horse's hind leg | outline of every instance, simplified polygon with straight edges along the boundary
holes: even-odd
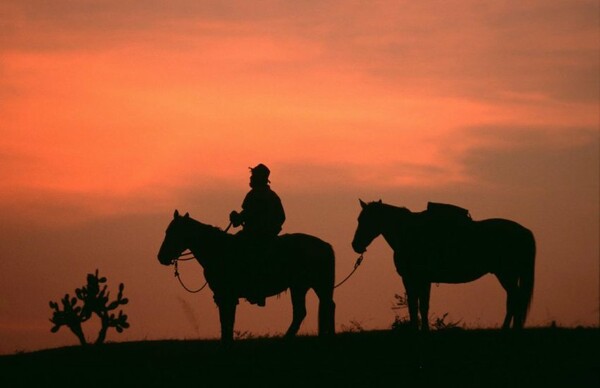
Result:
[[[523,292],[523,289],[519,286],[514,292],[515,296],[514,297],[515,300],[513,309],[514,313],[513,324],[513,329],[523,329],[527,313],[527,299]]]
[[[319,299],[318,332],[319,336],[331,336],[335,334],[335,304],[333,300],[333,287],[329,287],[321,288],[319,287],[314,289]]]
[[[292,322],[285,335],[285,337],[292,337],[296,335],[299,329],[302,322],[306,316],[306,294],[308,289],[304,287],[292,287],[290,290],[293,312],[293,317]]]
[[[510,328],[511,321],[515,318],[515,313],[519,306],[519,293],[516,276],[514,277],[502,274],[496,274],[496,276],[505,290],[507,294],[506,309],[506,313],[502,328],[506,330]]]

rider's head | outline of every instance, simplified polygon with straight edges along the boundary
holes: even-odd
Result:
[[[250,182],[250,186],[254,188],[254,187],[265,186],[270,182],[268,178],[271,171],[263,164],[259,164],[256,166],[250,168],[251,172]]]

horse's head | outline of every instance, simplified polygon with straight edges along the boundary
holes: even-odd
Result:
[[[359,200],[362,210],[358,218],[358,225],[352,242],[352,246],[355,252],[363,254],[372,241],[382,233],[382,225],[381,218],[382,204],[381,200],[367,204],[361,200]]]
[[[175,210],[173,219],[170,223],[165,233],[165,238],[159,250],[158,257],[159,262],[164,265],[169,265],[180,256],[182,252],[188,248],[187,243],[186,233],[184,228],[186,224],[190,219],[188,212],[182,217],[177,210]]]

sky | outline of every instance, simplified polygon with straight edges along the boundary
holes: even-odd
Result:
[[[360,209],[359,200],[379,200],[416,211],[425,210],[428,201],[452,203],[469,209],[474,219],[509,218],[532,230],[537,240],[536,283],[528,325],[599,326],[600,51],[598,45],[600,9],[597,1],[563,0],[507,2],[453,1],[190,1],[7,1],[0,3],[0,225],[0,354],[78,344],[66,327],[52,335],[48,303],[84,285],[86,275],[98,269],[114,292],[123,281],[131,328],[120,334],[109,332],[108,341],[214,338],[219,337],[218,314],[209,291],[193,295],[184,291],[173,276],[173,268],[160,265],[155,257],[175,208],[205,223],[226,228],[230,210],[239,210],[248,188],[249,167],[264,162],[271,170],[272,187],[281,198],[287,215],[283,233],[306,232],[330,242],[336,251],[336,279],[341,280],[352,270],[356,257],[350,246]],[[351,279],[335,291],[337,330],[389,328],[394,320],[394,295],[405,292],[392,264],[392,249],[379,237],[368,250],[362,265]],[[499,328],[504,316],[505,294],[495,277],[488,275],[472,283],[432,286],[431,313],[472,327]],[[264,308],[240,302],[235,329],[245,335],[280,335],[292,321],[289,292],[268,299]],[[317,325],[317,300],[311,292],[301,334],[315,334]],[[181,264],[181,275],[191,288],[204,282],[198,263]],[[97,322],[83,327],[90,339],[97,333]]]

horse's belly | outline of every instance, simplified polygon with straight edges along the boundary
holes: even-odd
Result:
[[[464,283],[473,281],[490,272],[489,263],[482,261],[480,257],[471,251],[462,249],[441,249],[445,247],[432,247],[431,250],[427,251],[420,255],[412,255],[407,258],[406,269],[434,283]],[[396,260],[397,269],[400,260]]]
[[[454,283],[454,284],[471,282],[476,280],[486,274],[486,272],[478,271],[456,271],[448,270],[444,271],[440,270],[434,270],[430,272],[428,277],[432,283]]]
[[[288,289],[288,287],[282,286],[280,287],[273,287],[267,290],[266,295],[267,296],[272,296],[280,294]]]
[[[276,276],[272,276],[268,274],[262,274],[260,275],[247,278],[237,284],[237,293],[239,297],[250,297],[258,295],[266,296],[267,297],[276,295],[286,291],[289,287],[289,281],[284,281],[287,279],[282,279]]]
[[[434,283],[464,283],[476,280],[484,275],[488,272],[479,266],[464,260],[453,258],[449,260],[448,258],[440,258],[436,257],[423,260],[414,265],[413,269],[424,278]]]

